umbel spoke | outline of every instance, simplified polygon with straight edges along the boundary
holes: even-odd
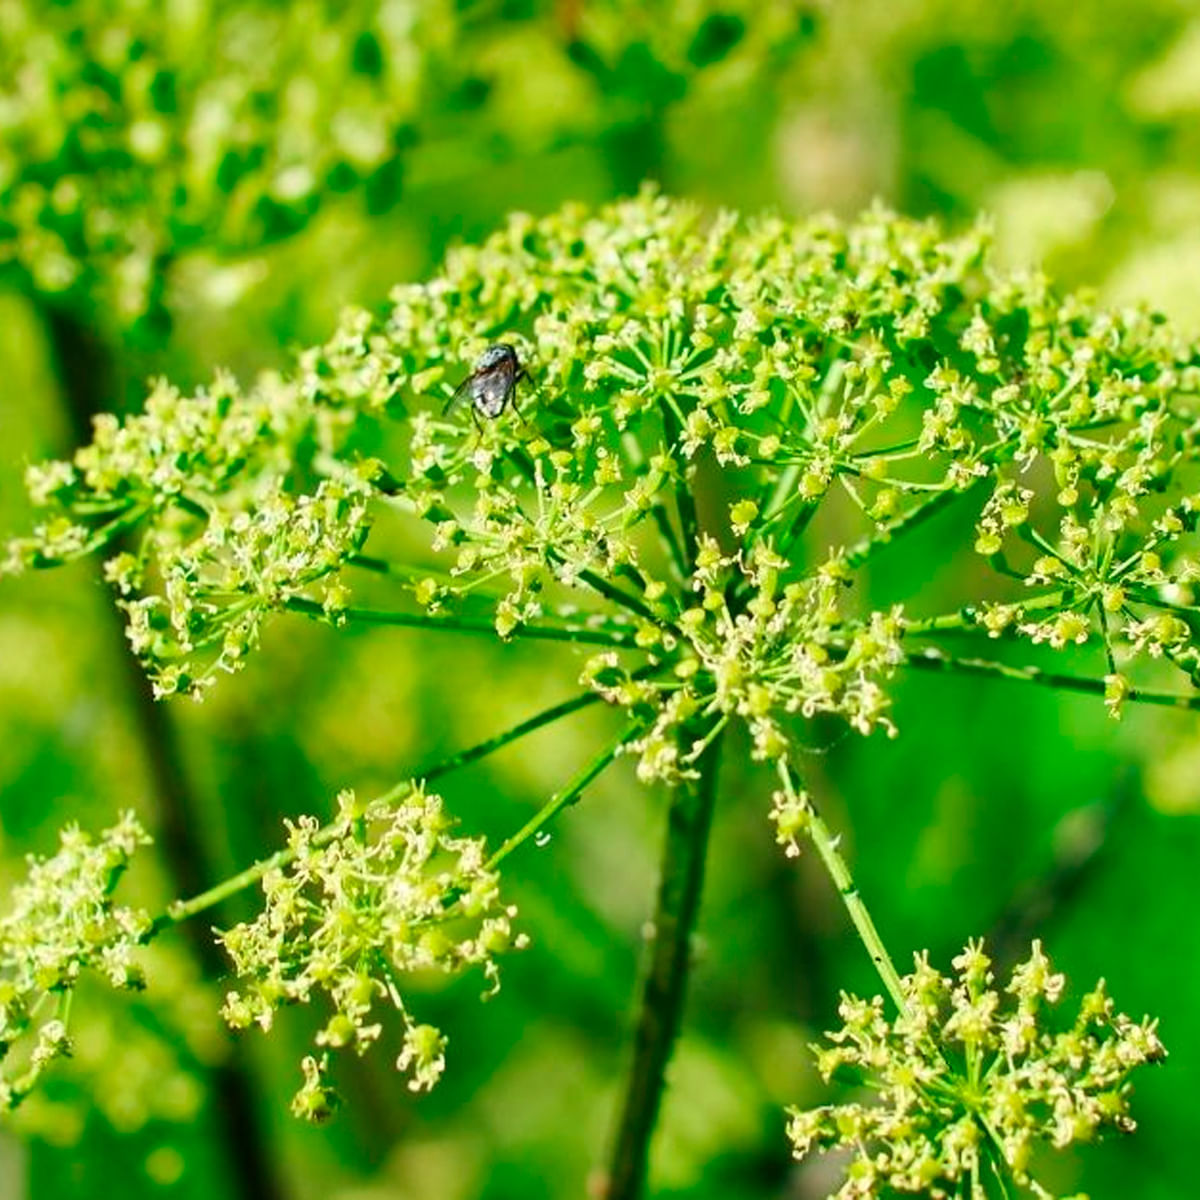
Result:
[[[599,694],[588,692],[546,709],[504,732],[457,753],[398,783],[378,798],[383,803],[397,803],[413,789],[414,780],[427,783],[459,770],[540,729],[600,701]],[[180,923],[212,907],[228,897],[255,884],[271,871],[287,866],[295,860],[295,852],[286,847],[190,899],[177,902],[153,922],[144,940],[149,941],[165,927]],[[489,870],[506,857],[565,807],[577,800],[588,783],[608,765],[631,735],[627,733],[609,747],[546,804],[535,817],[504,843],[488,862]],[[331,822],[315,834],[313,845],[326,845],[336,835],[337,825]]]

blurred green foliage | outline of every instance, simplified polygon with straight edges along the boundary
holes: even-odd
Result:
[[[820,5],[579,0],[301,5],[6,0],[0,4],[0,320],[0,525],[23,527],[22,465],[63,451],[74,437],[45,315],[55,309],[97,331],[115,363],[110,404],[138,403],[153,372],[192,384],[223,362],[245,376],[326,335],[342,303],[380,304],[393,282],[422,277],[451,241],[486,234],[514,207],[538,211],[627,191],[647,176],[711,204],[854,210],[877,194],[912,213],[995,213],[1001,252],[1122,300],[1141,298],[1194,325],[1200,318],[1200,16],[1183,0],[987,4],[921,0]],[[627,769],[598,785],[508,881],[534,945],[510,965],[498,1002],[480,1009],[471,979],[423,998],[433,1021],[453,1031],[453,1069],[435,1094],[416,1100],[369,1059],[348,1082],[349,1104],[333,1126],[310,1130],[286,1116],[296,1060],[313,1031],[301,1016],[268,1042],[226,1041],[212,992],[181,947],[135,1004],[97,999],[75,1063],[0,1141],[0,1184],[6,1197],[176,1197],[234,1194],[206,1084],[212,1063],[234,1055],[260,1082],[265,1149],[289,1196],[384,1200],[579,1196],[606,1137],[630,1019],[641,931],[651,900],[663,805]],[[1193,866],[1200,848],[1200,739],[1192,714],[1135,710],[1115,727],[1097,701],[978,680],[914,677],[897,690],[895,743],[839,738],[817,723],[807,781],[854,857],[857,879],[894,951],[926,946],[944,964],[970,931],[990,931],[1010,959],[1036,935],[1081,988],[1103,974],[1128,1011],[1159,1013],[1171,1060],[1138,1083],[1139,1135],[1060,1165],[1062,1189],[1170,1200],[1193,1192],[1191,1087],[1200,1055],[1192,1013],[1200,988]],[[838,987],[871,991],[872,972],[819,868],[782,859],[765,818],[771,781],[733,769],[724,776],[688,1013],[653,1159],[656,1196],[821,1197],[822,1180],[789,1162],[780,1108],[823,1096],[803,1046],[832,1022]],[[200,804],[195,827],[218,870],[231,871],[278,843],[281,817],[325,807],[341,785],[375,789],[571,693],[580,662],[572,651],[457,643],[394,630],[338,635],[291,625],[269,634],[264,653],[202,709],[172,708]],[[155,825],[152,774],[100,584],[85,566],[6,583],[0,601],[0,846],[5,880],[69,818],[99,829],[127,805]],[[503,753],[443,789],[468,828],[502,838],[576,765],[610,717],[593,711]],[[881,597],[928,579],[952,596],[962,563],[943,558],[956,518],[947,513],[873,573]],[[155,909],[173,890],[163,865],[148,864],[131,879],[133,902]]]

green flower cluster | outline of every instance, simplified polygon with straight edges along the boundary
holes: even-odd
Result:
[[[125,814],[116,825],[94,838],[73,826],[62,831],[59,851],[47,859],[29,858],[27,879],[11,890],[9,911],[0,920],[0,1061],[5,1065],[0,1080],[0,1109],[11,1109],[22,1101],[52,1060],[70,1053],[67,1024],[71,997],[84,971],[100,976],[117,989],[137,989],[144,984],[134,953],[151,927],[146,913],[113,904],[112,893],[136,849],[151,841],[132,814]]]
[[[435,547],[454,550],[451,572],[467,583],[508,575],[512,588],[495,607],[501,634],[539,616],[550,585],[624,576],[636,593],[616,602],[635,617],[637,644],[654,648],[658,631],[680,640],[690,592],[719,607],[719,586],[684,571],[699,544],[695,512],[672,506],[671,493],[691,489],[710,463],[708,491],[729,496],[725,513],[709,517],[737,620],[774,601],[751,576],[770,575],[772,588],[796,581],[798,539],[822,507],[857,512],[864,537],[850,548],[828,547],[846,581],[877,548],[976,488],[991,494],[980,517],[977,547],[995,569],[994,584],[964,603],[958,624],[1062,647],[1096,638],[1107,652],[1110,701],[1132,690],[1124,663],[1163,656],[1192,674],[1194,650],[1188,648],[1196,500],[1192,495],[1200,351],[1143,311],[1105,312],[1081,296],[1058,297],[1038,276],[1004,275],[989,265],[986,229],[949,242],[935,228],[876,212],[858,223],[704,220],[691,208],[649,193],[597,215],[574,208],[540,222],[518,217],[486,245],[455,252],[434,284],[397,289],[393,311],[369,333],[361,316],[352,319],[369,361],[393,362],[400,395],[428,393],[491,339],[513,338],[539,380],[535,431],[513,420],[485,428],[414,413],[405,481],[406,502],[436,525]],[[378,406],[385,399],[375,388],[333,386],[329,402]],[[913,637],[931,629],[893,613],[859,615],[860,630],[888,622]],[[338,339],[325,371],[342,385],[351,375]],[[418,598],[443,605],[456,589],[430,585]],[[755,553],[785,562],[780,576],[752,566]],[[1005,550],[1014,538],[1033,547],[1022,563]],[[641,534],[648,525],[661,534],[657,547]],[[880,663],[886,673],[898,656],[889,648]],[[839,649],[819,639],[818,659]]]
[[[157,696],[188,693],[198,697],[219,671],[235,671],[257,641],[264,615],[285,605],[335,571],[360,547],[367,534],[366,503],[370,493],[365,483],[350,479],[322,482],[314,495],[297,496],[278,489],[257,499],[253,516],[243,512],[231,517],[213,515],[199,536],[183,545],[167,549],[160,558],[164,594],[120,601],[129,616],[128,635],[133,651],[154,665],[154,686]],[[107,565],[122,592],[128,594],[140,574],[136,560],[128,555]],[[345,588],[336,583],[320,588],[323,610],[335,616],[344,602]]]
[[[880,724],[892,735],[896,729],[886,715],[888,697],[882,686],[902,659],[900,613],[874,613],[866,623],[847,619],[838,606],[847,582],[844,559],[839,556],[814,569],[810,576],[784,585],[779,580],[789,565],[768,543],[760,543],[742,560],[722,554],[714,539],[701,533],[692,584],[697,600],[680,614],[676,626],[680,635],[673,670],[662,680],[624,669],[615,650],[593,657],[585,667],[584,679],[610,702],[634,712],[647,723],[647,730],[629,743],[640,755],[639,777],[674,781],[685,775],[732,715],[743,717],[751,731],[754,757],[770,762],[786,757],[790,741],[781,718],[794,712],[807,719],[819,713],[841,713],[863,735]],[[689,746],[680,747],[678,732],[694,725],[707,730]]]
[[[1131,1132],[1128,1076],[1134,1068],[1166,1057],[1153,1020],[1134,1021],[1115,1011],[1102,982],[1084,997],[1071,1025],[1055,1029],[1051,1011],[1061,998],[1065,983],[1035,941],[1029,959],[1015,967],[1003,995],[994,987],[991,960],[974,941],[953,961],[958,975],[950,979],[931,967],[925,954],[916,956],[914,973],[901,981],[905,1010],[889,1023],[880,997],[868,1002],[844,994],[839,1010],[844,1026],[829,1036],[832,1046],[814,1046],[820,1073],[828,1082],[843,1067],[860,1076],[872,1094],[871,1100],[793,1111],[788,1131],[797,1158],[841,1146],[852,1155],[838,1200],[895,1192],[939,1197],[966,1196],[976,1200],[995,1193],[988,1181],[1014,1182],[1046,1200],[1052,1195],[1028,1173],[1034,1147],[1041,1141],[1059,1149],[1093,1139],[1107,1130]]]
[[[363,804],[349,790],[338,797],[339,816],[323,828],[311,817],[290,824],[286,862],[263,874],[264,909],[258,917],[219,935],[244,985],[226,997],[223,1013],[231,1027],[271,1029],[277,1008],[323,996],[333,1011],[314,1039],[321,1055],[304,1058],[304,1083],[292,1103],[295,1114],[317,1121],[329,1116],[336,1098],[328,1080],[328,1051],[350,1048],[361,1055],[384,1034],[375,1005],[389,1001],[399,1013],[405,1034],[396,1069],[408,1073],[412,1090],[429,1090],[443,1072],[446,1039],[435,1027],[414,1022],[401,995],[400,976],[419,971],[454,972],[471,965],[481,966],[493,992],[499,985],[496,955],[527,942],[511,930],[515,909],[500,903],[497,874],[486,865],[483,840],[457,836],[439,798],[416,785],[405,785],[388,796]]]
[[[1059,328],[1028,329],[1022,377],[996,387],[1007,401],[997,426],[1011,447],[1008,462],[995,468],[991,494],[980,516],[975,547],[999,572],[1019,580],[1035,600],[1032,604],[989,604],[980,609],[979,621],[993,637],[1009,629],[1057,648],[1097,639],[1105,652],[1113,711],[1132,686],[1117,659],[1167,657],[1194,683],[1200,663],[1186,615],[1194,609],[1200,566],[1192,539],[1200,506],[1194,475],[1200,429],[1200,351],[1177,343],[1165,326],[1146,313],[1116,317],[1074,306],[1063,312],[1068,328],[1084,335],[1076,344],[1066,344]],[[999,321],[975,320],[964,343],[975,357],[973,378],[997,376],[996,337]],[[1053,473],[1039,494],[1023,481],[1033,479],[1035,463]],[[1022,398],[1031,381],[1045,396],[1035,407]],[[961,377],[945,381],[946,395],[966,385]]]
[[[35,1087],[6,1122],[21,1137],[38,1139],[60,1147],[82,1138],[88,1123],[99,1118],[116,1132],[130,1134],[166,1123],[184,1127],[196,1121],[207,1100],[203,1069],[226,1060],[230,1049],[217,1014],[219,995],[203,978],[178,944],[155,939],[144,946],[138,958],[148,984],[144,992],[112,991],[84,980],[71,1003],[69,1058],[56,1062],[50,1087]]]
[[[342,565],[360,565],[369,514],[414,515],[428,522],[441,569],[392,572],[427,621],[488,612],[499,635],[566,636],[582,602],[591,640],[611,647],[587,675],[654,725],[642,758],[648,774],[671,774],[670,731],[687,715],[744,716],[764,758],[783,753],[785,714],[840,713],[863,733],[886,722],[886,681],[920,638],[963,627],[1064,648],[1091,641],[1104,647],[1110,707],[1134,693],[1134,664],[1164,659],[1193,676],[1198,660],[1191,639],[1200,350],[1142,311],[1106,312],[1080,296],[1057,297],[1040,278],[994,271],[984,228],[957,239],[880,210],[847,227],[831,220],[704,218],[697,209],[650,192],[596,213],[575,206],[539,221],[519,215],[485,244],[452,252],[439,279],[397,288],[383,317],[352,311],[327,345],[304,352],[292,379],[268,378],[246,392],[226,377],[191,398],[160,385],[144,415],[98,425],[96,441],[69,463],[32,470],[31,492],[51,513],[31,537],[10,544],[9,567],[47,565],[105,545],[116,529],[143,528],[140,554],[108,564],[122,588],[156,587],[157,599],[128,602],[134,640],[165,691],[193,689],[241,660],[267,612],[288,609],[352,620]],[[994,569],[956,613],[909,619],[915,598],[873,612],[856,587],[856,572],[879,548],[967,495],[982,503],[975,546]],[[441,409],[481,349],[496,340],[511,340],[534,379],[535,402],[492,421]],[[656,668],[633,681],[623,652],[633,649]],[[311,554],[285,535],[293,520],[310,525]],[[367,430],[386,467],[351,451]],[[319,581],[322,592],[298,604],[297,593]]]
[[[70,461],[30,467],[26,479],[33,501],[54,512],[29,538],[11,540],[1,571],[50,566],[103,546],[124,531],[143,525],[148,528],[135,553],[123,551],[105,562],[105,575],[122,596],[132,648],[149,665],[157,694],[188,693],[198,697],[219,670],[235,670],[256,640],[263,616],[335,571],[364,540],[367,530],[366,501],[372,493],[361,475],[376,468],[338,469],[310,495],[298,495],[284,487],[288,474],[306,470],[313,454],[328,455],[346,434],[344,414],[309,404],[294,384],[267,375],[247,397],[227,375],[218,374],[211,385],[187,399],[163,381],[155,385],[144,411],[121,422],[106,414],[96,419],[92,441]],[[319,601],[333,610],[342,591],[336,587],[320,592]],[[132,598],[150,575],[161,586],[157,594]]]

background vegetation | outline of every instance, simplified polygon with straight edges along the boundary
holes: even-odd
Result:
[[[194,386],[223,363],[245,378],[328,334],[342,304],[381,305],[392,283],[424,277],[450,243],[487,234],[514,208],[535,213],[630,192],[645,178],[711,205],[853,212],[878,196],[906,213],[943,215],[952,226],[991,210],[1002,255],[1123,300],[1141,299],[1200,329],[1200,27],[1186,3],[661,3],[360,4],[326,5],[113,4],[0,4],[2,237],[0,528],[24,527],[23,464],[69,449],[92,408],[139,404],[151,374]],[[301,1013],[270,1039],[229,1040],[217,1022],[218,970],[183,939],[161,951],[160,987],[131,1003],[99,998],[74,1060],[0,1139],[0,1191],[15,1197],[101,1196],[118,1176],[128,1196],[577,1197],[607,1136],[627,1034],[662,809],[625,768],[607,778],[506,881],[534,945],[508,964],[502,998],[480,1009],[474,979],[428,995],[431,1018],[454,1032],[455,1068],[431,1097],[414,1098],[370,1057],[346,1080],[349,1103],[334,1124],[314,1129],[287,1116],[296,1059],[312,1033]],[[1200,986],[1193,866],[1200,843],[1200,743],[1194,714],[1134,709],[1116,726],[1096,699],[976,680],[914,675],[896,685],[897,741],[861,741],[815,723],[806,782],[839,828],[889,945],[926,947],[943,964],[977,930],[1011,953],[1037,935],[1081,986],[1104,973],[1124,1009],[1160,1013],[1171,1060],[1138,1082],[1139,1135],[1063,1162],[1060,1184],[1100,1196],[1181,1197],[1192,1189],[1190,1083],[1200,1062],[1200,1036],[1189,1020]],[[150,907],[197,879],[225,875],[275,843],[283,815],[322,810],[347,782],[368,792],[569,694],[579,663],[571,650],[470,644],[395,629],[331,634],[300,623],[274,628],[245,673],[205,702],[150,709],[93,565],[5,581],[0,600],[0,868],[9,877],[70,818],[97,829],[131,805],[157,830],[162,858],[133,881]],[[728,779],[718,811],[689,1007],[652,1163],[656,1196],[821,1196],[826,1183],[791,1161],[779,1109],[822,1095],[804,1045],[833,1021],[838,988],[875,989],[869,967],[820,871],[783,860],[773,842],[762,783]],[[445,783],[445,798],[470,829],[501,837],[587,754],[608,714],[592,710]],[[208,81],[251,77],[253,85],[216,94],[218,107],[248,93],[233,167],[172,152]],[[960,592],[941,550],[960,530],[936,524],[872,568],[881,596],[929,578]],[[117,236],[87,224],[107,204]],[[315,162],[309,184],[283,168]]]

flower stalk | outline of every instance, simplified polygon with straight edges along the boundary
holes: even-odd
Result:
[[[628,1073],[605,1184],[605,1200],[636,1200],[644,1193],[651,1140],[664,1090],[665,1072],[681,1026],[691,954],[691,942],[699,909],[716,789],[720,750],[720,739],[712,741],[697,760],[695,777],[684,778],[671,792],[657,901],[651,927],[653,932],[634,1036],[632,1063]]]

